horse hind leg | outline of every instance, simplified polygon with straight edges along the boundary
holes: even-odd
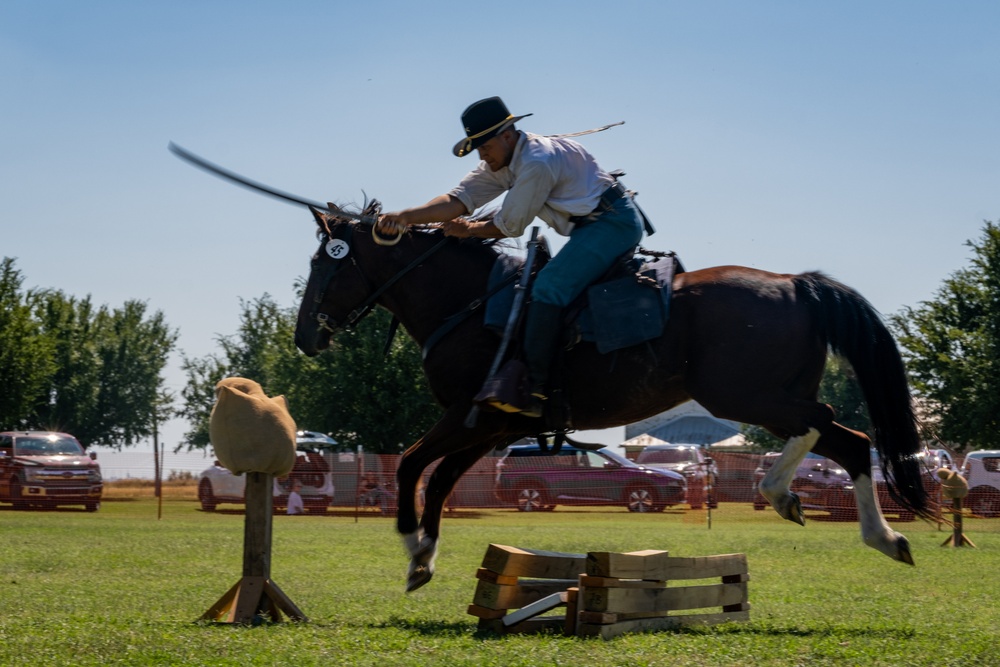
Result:
[[[791,491],[790,486],[798,467],[820,438],[820,432],[815,428],[810,428],[804,435],[794,436],[788,439],[778,459],[768,471],[759,486],[760,493],[772,506],[781,517],[804,526],[805,518],[798,495]]]
[[[880,509],[872,478],[870,452],[871,442],[867,435],[847,428],[834,422],[825,430],[815,448],[815,452],[836,462],[844,468],[852,478],[857,507],[862,540],[866,545],[877,550],[893,559],[910,565],[914,565],[909,543],[906,537],[890,528]]]

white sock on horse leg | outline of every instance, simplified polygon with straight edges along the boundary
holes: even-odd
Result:
[[[880,508],[871,476],[862,474],[855,481],[855,493],[862,538],[866,545],[879,549],[880,545],[895,541],[895,534],[884,518]]]
[[[779,458],[768,471],[760,484],[760,493],[770,501],[774,498],[782,497],[790,492],[790,485],[798,466],[815,445],[819,438],[819,431],[811,427],[806,434],[790,438],[786,443]]]

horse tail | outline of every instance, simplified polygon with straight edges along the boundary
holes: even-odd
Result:
[[[874,442],[890,495],[902,506],[923,517],[929,517],[928,495],[923,485],[921,471],[917,455],[921,446],[903,361],[893,338],[879,314],[864,297],[854,290],[821,273],[811,272],[794,277],[797,295],[808,303],[815,324],[831,350],[848,361],[853,368],[867,405],[874,432]]]

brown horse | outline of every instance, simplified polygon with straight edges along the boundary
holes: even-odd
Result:
[[[832,408],[815,400],[829,349],[850,361],[867,401],[881,464],[892,492],[902,506],[927,517],[927,502],[916,457],[919,442],[903,364],[891,335],[869,303],[855,291],[816,272],[787,276],[733,265],[678,274],[673,281],[674,294],[666,330],[660,339],[601,356],[592,343],[579,343],[566,353],[563,377],[575,429],[602,429],[639,421],[694,398],[717,417],[762,426],[787,441],[781,456],[759,487],[782,518],[805,524],[800,502],[788,488],[797,465],[810,450],[837,461],[854,479],[863,542],[897,560],[913,564],[907,539],[889,527],[879,509],[871,478],[870,438],[835,422]],[[316,211],[320,241],[297,320],[296,345],[310,357],[328,347],[332,333],[359,320],[376,304],[389,310],[421,347],[453,316],[487,293],[487,277],[501,250],[486,242],[445,238],[440,232],[410,230],[395,247],[375,243],[371,225],[321,216]],[[498,336],[483,327],[482,311],[476,311],[427,349],[424,365],[431,389],[445,411],[440,420],[403,454],[398,471],[398,529],[411,556],[407,591],[425,584],[433,574],[444,502],[460,476],[492,449],[540,432],[540,420],[499,412],[481,412],[473,427],[463,425],[499,346]],[[444,457],[426,485],[424,510],[418,520],[416,498],[419,478],[430,463]]]

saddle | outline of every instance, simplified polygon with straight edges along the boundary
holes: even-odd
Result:
[[[673,277],[685,270],[674,253],[652,253],[640,249],[638,256],[634,251],[619,258],[609,270],[566,308],[563,317],[563,341],[551,363],[549,397],[546,403],[545,420],[551,429],[561,432],[571,428],[571,417],[562,382],[565,352],[583,341],[593,342],[600,353],[607,354],[657,338],[663,334],[668,319]],[[511,256],[501,256],[494,266],[490,277],[484,322],[486,327],[502,336],[514,301],[513,278],[524,269],[524,260]],[[495,404],[520,404],[518,397],[527,391],[526,367],[517,359],[521,356],[520,345],[512,345],[513,357],[483,388],[476,401],[488,399]],[[533,270],[539,271],[551,257],[543,242]],[[650,255],[651,261],[645,261],[639,255]]]
[[[600,353],[606,354],[659,337],[663,333],[669,314],[673,277],[685,270],[674,253],[652,253],[640,249],[620,257],[605,274],[589,287],[564,310],[563,329],[566,333],[566,348],[570,349],[581,341],[593,342]],[[504,254],[495,263],[489,281],[491,295],[486,303],[484,321],[485,327],[502,336],[514,299],[514,276],[523,269],[524,259]],[[544,243],[536,260],[535,273],[551,259]],[[651,261],[643,260],[643,255],[650,255]]]

